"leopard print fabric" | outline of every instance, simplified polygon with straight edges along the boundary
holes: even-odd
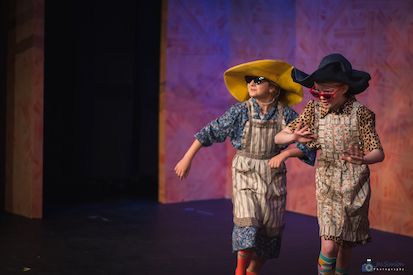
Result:
[[[368,239],[355,242],[347,241],[341,239],[341,237],[337,236],[322,236],[325,240],[329,240],[333,241],[338,244],[344,248],[348,249],[349,248],[353,248],[358,245],[364,245],[372,241],[371,240],[370,236]]]

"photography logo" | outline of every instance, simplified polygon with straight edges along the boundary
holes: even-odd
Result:
[[[395,272],[401,271],[405,271],[405,264],[397,261],[395,262],[384,261],[384,262],[377,261],[375,265],[372,264],[372,262],[371,258],[367,258],[366,262],[362,266],[362,272],[384,271],[388,272],[389,271],[397,271]]]
[[[368,263],[364,263],[362,266],[362,272],[373,272],[374,268],[374,267],[371,262],[372,260],[369,258],[367,258],[366,262]]]

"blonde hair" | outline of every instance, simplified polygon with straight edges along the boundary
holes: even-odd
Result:
[[[280,87],[277,83],[268,81],[270,87],[274,87],[275,91],[275,93],[279,93],[276,96],[276,100],[278,101],[282,100],[285,96],[286,93],[285,90]]]

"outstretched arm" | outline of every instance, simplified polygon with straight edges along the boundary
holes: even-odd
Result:
[[[340,159],[344,160],[351,163],[359,165],[366,164],[372,164],[377,163],[383,161],[385,156],[383,150],[381,149],[375,149],[370,152],[366,154],[362,151],[356,146],[349,146],[349,150],[344,150],[343,152],[348,156],[341,156]]]
[[[283,151],[279,154],[275,156],[270,160],[269,164],[270,168],[275,168],[279,167],[281,163],[291,157],[304,157],[305,155],[301,150],[297,148],[293,148],[293,149]]]
[[[301,143],[309,142],[316,139],[316,137],[310,132],[312,131],[308,131],[308,126],[301,128],[301,123],[299,123],[296,128],[294,132],[293,132],[287,127],[285,128],[281,131],[275,136],[274,140],[276,144],[285,145],[287,145],[297,141]]]
[[[201,143],[196,139],[188,150],[184,156],[177,164],[174,169],[178,177],[182,180],[182,179],[187,177],[189,173],[191,165],[192,160],[196,154],[202,147]]]

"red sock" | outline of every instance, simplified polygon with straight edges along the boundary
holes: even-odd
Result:
[[[254,273],[247,270],[246,275],[258,275],[258,273]]]
[[[237,260],[237,267],[235,271],[235,275],[246,275],[246,270],[250,261],[253,250],[254,249],[247,249],[249,250],[244,250],[238,251]]]

